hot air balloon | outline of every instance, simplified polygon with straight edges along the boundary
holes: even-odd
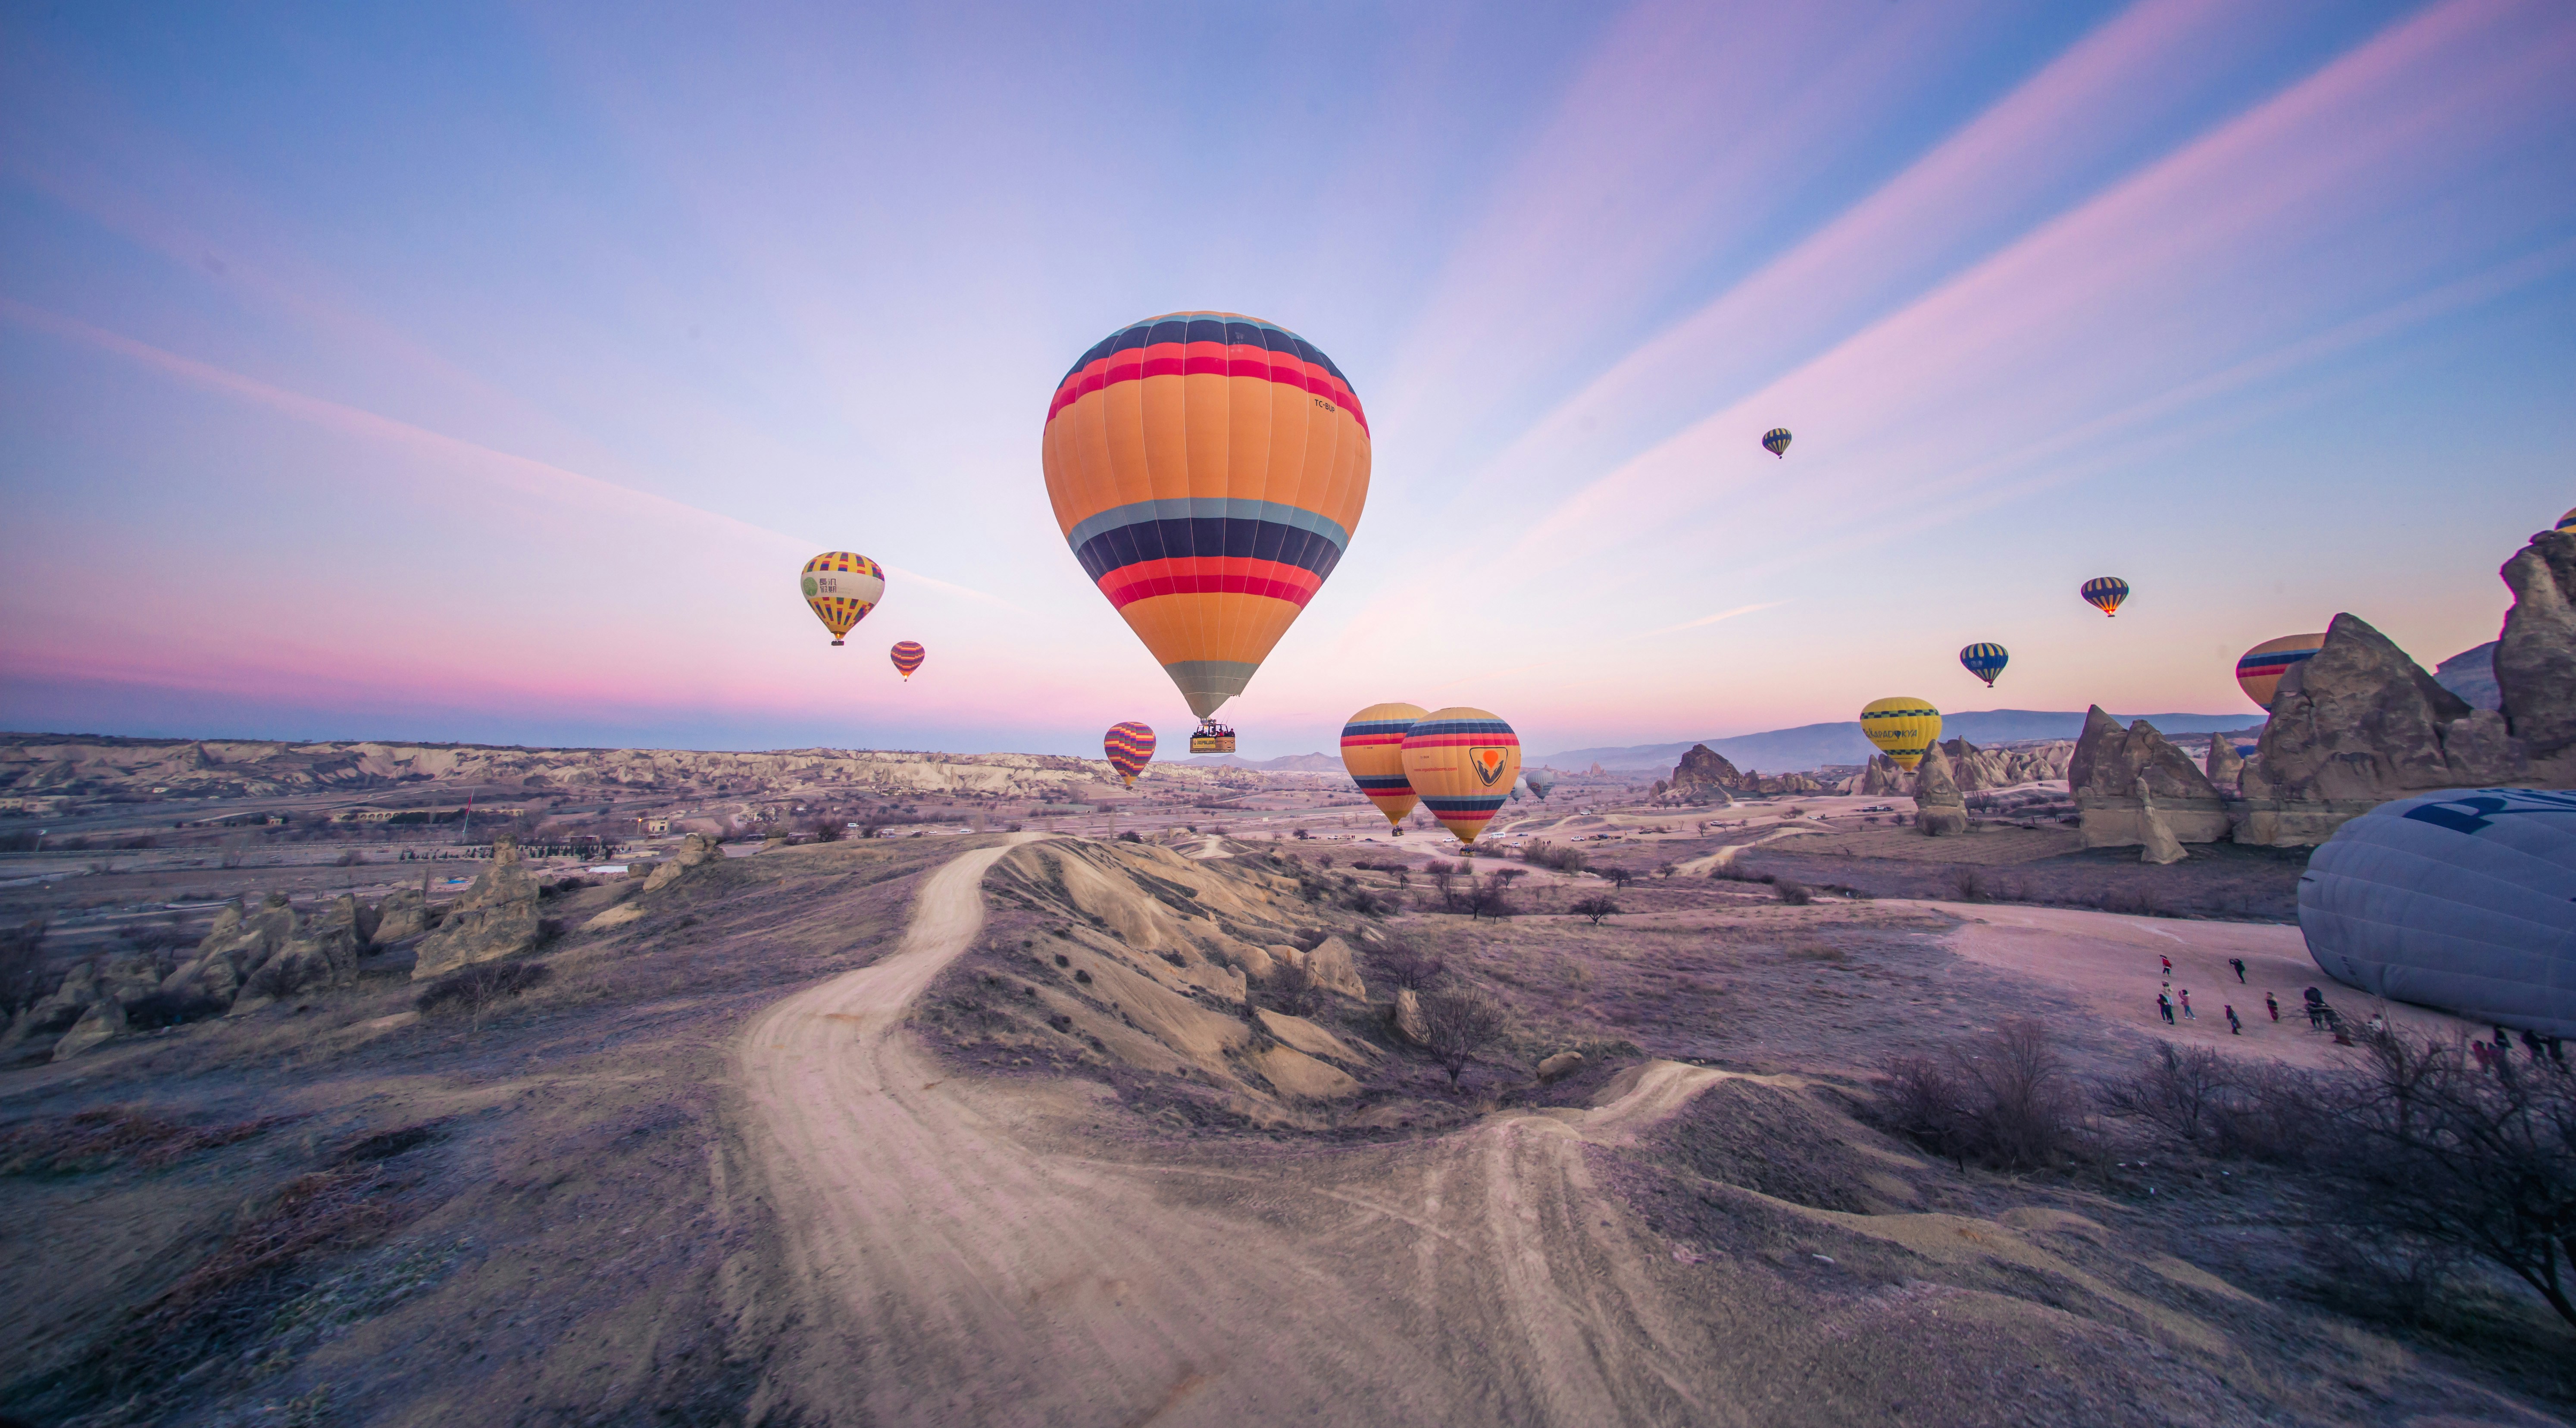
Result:
[[[2130,592],[2129,584],[2119,577],[2106,576],[2090,579],[2084,583],[2080,591],[2082,598],[2103,611],[2108,616],[2115,616],[2117,608],[2124,602]]]
[[[1508,724],[1486,710],[1460,706],[1430,712],[1412,724],[1402,742],[1402,767],[1409,783],[1431,814],[1463,842],[1472,844],[1502,805],[1520,766],[1520,743]]]
[[[2438,1007],[2480,1021],[2557,1036],[2576,1036],[2576,793],[2505,788],[2439,791],[2382,804],[2344,823],[2311,857],[2298,889],[2299,922],[2314,961],[2331,977],[2375,996]]]
[[[1363,709],[1349,717],[1341,734],[1341,756],[1346,769],[1358,787],[1401,834],[1401,820],[1414,809],[1419,799],[1405,776],[1403,750],[1405,732],[1427,712],[1408,703],[1380,703]]]
[[[2566,531],[2576,526],[2576,508],[2572,508],[2559,518],[2554,529],[2560,531]]]
[[[2269,710],[2281,679],[2290,669],[2316,655],[2325,639],[2323,632],[2284,637],[2266,641],[2247,651],[2236,664],[2236,678],[2245,695],[2260,707]]]
[[[1126,786],[1132,788],[1135,778],[1151,761],[1157,742],[1154,729],[1140,721],[1125,721],[1111,727],[1104,736],[1104,752],[1108,762],[1122,777]]]
[[[1054,392],[1042,440],[1046,487],[1062,532],[1083,568],[1167,672],[1202,722],[1239,692],[1341,558],[1364,506],[1372,460],[1368,424],[1347,380],[1321,351],[1276,324],[1222,312],[1184,312],[1148,319],[1114,333],[1081,356]]]
[[[1521,779],[1539,799],[1544,801],[1559,781],[1559,777],[1552,770],[1542,769],[1526,770]]]
[[[891,661],[907,682],[911,674],[921,666],[926,656],[925,648],[917,642],[903,641],[894,645],[890,652]]]
[[[1791,432],[1785,428],[1774,428],[1766,433],[1761,440],[1762,446],[1777,457],[1783,457],[1792,440]]]
[[[1961,664],[1973,674],[1982,679],[1989,688],[1993,687],[1996,678],[2008,664],[2008,652],[1998,644],[1983,642],[1968,645],[1961,650],[1959,657]]]
[[[804,565],[799,588],[810,608],[832,634],[832,645],[841,646],[848,631],[867,615],[882,596],[885,582],[882,568],[862,554],[836,550],[816,556]]]
[[[1869,703],[1860,714],[1861,731],[1879,751],[1904,770],[1913,771],[1931,745],[1939,739],[1942,723],[1939,711],[1926,701],[1907,697],[1891,697]]]

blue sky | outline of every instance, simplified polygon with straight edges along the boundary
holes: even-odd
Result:
[[[1181,701],[1063,547],[1040,484],[1037,438],[1053,383],[1089,344],[1138,316],[1204,306],[1274,319],[1327,350],[1367,402],[1377,455],[1370,503],[1348,555],[1229,715],[1256,755],[1324,747],[1348,710],[1387,698],[1494,709],[1538,749],[1723,735],[1837,718],[1893,692],[1956,707],[2246,710],[2230,672],[2242,648],[2353,611],[2430,663],[2493,636],[2507,598],[2494,568],[2576,499],[2576,13],[2552,4],[1825,4],[1804,6],[848,7],[0,7],[0,726],[101,732],[760,747],[814,744],[1083,752],[1119,717],[1185,729]],[[861,550],[893,570],[886,603],[834,651],[791,589],[806,555]],[[1954,664],[1973,639],[2014,652],[1992,694]],[[2115,622],[2073,594],[2106,572],[2138,590]],[[881,647],[911,637],[932,651],[922,675],[897,683]],[[1784,461],[1755,444],[1775,424],[1798,433]]]

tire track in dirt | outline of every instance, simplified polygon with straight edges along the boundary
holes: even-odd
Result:
[[[980,881],[1005,848],[960,855],[925,882],[897,953],[786,999],[759,1016],[737,1046],[753,1161],[782,1227],[792,1326],[769,1356],[770,1392],[824,1423],[1179,1424],[1288,1420],[1392,1423],[1745,1421],[1741,1411],[1696,1400],[1694,1363],[1722,1353],[1659,1245],[1596,1190],[1582,1149],[1588,1139],[1615,1140],[1686,1099],[1698,1068],[1657,1068],[1612,1106],[1500,1116],[1449,1137],[1384,1146],[1280,1153],[1177,1147],[1166,1164],[1109,1160],[1071,1122],[1091,1106],[1087,1087],[949,1077],[901,1023],[911,1002],[981,929]]]

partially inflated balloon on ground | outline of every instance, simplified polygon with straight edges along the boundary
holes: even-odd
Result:
[[[883,569],[865,556],[844,551],[822,553],[806,563],[800,576],[800,593],[831,634],[834,647],[843,644],[847,632],[865,617],[882,596],[885,583]]]
[[[1409,783],[1426,809],[1464,843],[1473,843],[1503,804],[1520,768],[1519,740],[1508,724],[1486,710],[1460,706],[1430,712],[1411,726],[1402,743],[1402,766]]]
[[[1120,774],[1126,786],[1132,787],[1136,776],[1145,768],[1152,758],[1157,742],[1154,730],[1141,721],[1125,721],[1110,727],[1104,738],[1104,754],[1114,770]]]
[[[1380,703],[1363,709],[1350,716],[1342,732],[1340,749],[1345,768],[1358,787],[1394,826],[1400,828],[1402,819],[1414,809],[1419,798],[1405,775],[1402,752],[1405,734],[1427,711],[1407,703]]]
[[[1365,505],[1371,465],[1370,429],[1349,384],[1326,355],[1282,327],[1231,313],[1189,312],[1149,319],[1114,333],[1079,358],[1053,393],[1043,437],[1044,480],[1059,526],[1082,566],[1181,691],[1193,714],[1204,720],[1247,682],[1340,560]]]
[[[1998,644],[1981,642],[1962,648],[1959,662],[1973,674],[1981,678],[1990,689],[2009,661],[2008,652]]]
[[[2311,857],[2298,889],[2299,921],[2313,959],[2328,975],[2371,995],[2439,1008],[2476,1020],[2558,1036],[2576,1035],[2576,793],[2499,788],[2444,791],[2386,803],[2344,823]]]
[[[1859,717],[1863,734],[1882,753],[1904,770],[1912,771],[1932,744],[1938,741],[1942,725],[1940,712],[1926,701],[1909,697],[1890,697],[1867,704]]]
[[[926,650],[921,644],[911,641],[903,641],[894,645],[890,652],[891,661],[907,682],[912,673],[920,667],[926,658]]]
[[[2130,586],[2120,577],[2104,576],[2085,581],[2079,592],[2085,601],[2102,610],[2106,616],[2115,616],[2117,610],[2130,593]]]
[[[2235,674],[2241,689],[2251,701],[2268,712],[2276,695],[2279,683],[2291,668],[2312,658],[2318,653],[2326,636],[2322,632],[2284,637],[2266,641],[2247,651],[2236,664]]]

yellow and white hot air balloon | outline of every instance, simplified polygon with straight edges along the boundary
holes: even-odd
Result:
[[[1905,771],[1913,771],[1932,744],[1939,740],[1942,726],[1941,713],[1927,701],[1909,697],[1890,697],[1871,702],[1860,714],[1862,733],[1883,754]]]
[[[831,644],[841,646],[848,631],[863,619],[881,598],[885,585],[883,569],[867,557],[848,551],[831,551],[817,556],[805,564],[800,577],[800,593],[833,637]]]

